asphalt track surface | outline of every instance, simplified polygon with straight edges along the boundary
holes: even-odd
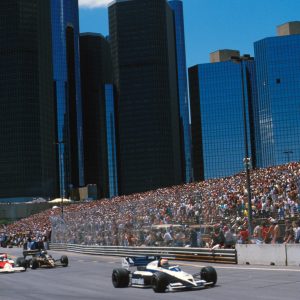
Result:
[[[174,292],[169,292],[162,294],[155,294],[152,289],[128,288],[116,289],[112,286],[111,279],[112,268],[120,267],[120,258],[86,255],[49,251],[54,258],[58,258],[63,254],[67,254],[69,258],[69,267],[60,267],[53,269],[41,269],[33,270],[29,269],[25,272],[9,274],[0,274],[0,300],[80,300],[109,300],[113,299],[128,300],[152,300],[156,299],[189,300],[197,299],[214,300],[251,300],[255,299],[272,300],[300,300],[300,267],[254,266],[246,266],[213,264],[218,274],[218,281],[215,287],[201,290]],[[176,262],[186,271],[192,273],[198,272],[205,263],[183,262]],[[0,248],[0,252],[7,252],[14,257],[22,256],[22,250],[17,248],[11,249]]]

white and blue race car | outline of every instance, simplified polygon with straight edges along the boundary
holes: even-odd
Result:
[[[215,269],[210,266],[201,268],[200,272],[192,275],[181,270],[181,268],[177,265],[170,265],[167,259],[153,256],[146,256],[142,257],[127,257],[122,259],[122,268],[114,269],[112,275],[112,283],[115,288],[122,288],[130,286],[135,287],[151,287],[157,293],[163,293],[167,291],[173,291],[187,289],[198,289],[215,286],[217,279],[217,274]],[[136,270],[131,270],[131,267],[136,267]]]

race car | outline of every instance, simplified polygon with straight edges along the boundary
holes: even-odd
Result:
[[[55,259],[45,250],[24,250],[23,253],[24,259],[26,259],[26,260],[27,266],[31,268],[32,269],[36,269],[40,267],[44,267],[53,268],[58,266],[67,267],[69,262],[67,257],[66,255],[62,255],[60,259]],[[27,256],[31,256],[31,258],[27,259]]]
[[[17,258],[16,262],[12,259],[5,253],[0,253],[0,273],[7,273],[22,272],[26,271],[27,267],[27,265],[25,259],[21,257]]]
[[[112,283],[115,288],[122,288],[130,286],[135,287],[152,287],[153,291],[157,293],[163,293],[167,291],[172,291],[190,289],[198,289],[215,286],[217,279],[217,274],[215,269],[210,266],[201,268],[200,272],[192,275],[181,270],[181,268],[177,265],[170,265],[168,259],[154,256],[147,256],[145,257],[127,257],[122,259],[122,268],[114,269],[112,273]],[[131,272],[130,267],[136,267],[136,269]]]

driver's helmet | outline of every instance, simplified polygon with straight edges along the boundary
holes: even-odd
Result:
[[[0,259],[3,260],[7,260],[8,257],[7,254],[3,253],[4,254],[0,254]]]
[[[160,266],[164,268],[168,268],[170,266],[169,263],[168,259],[166,258],[162,258],[160,261]]]
[[[47,253],[47,251],[45,250],[43,250],[39,253],[43,256],[45,256]]]

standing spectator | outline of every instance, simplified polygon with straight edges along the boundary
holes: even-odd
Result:
[[[300,243],[300,220],[297,221],[297,226],[295,236],[295,243]]]
[[[191,247],[196,247],[198,246],[197,239],[197,233],[195,229],[196,228],[192,228],[190,232],[190,243]]]
[[[263,242],[267,243],[268,237],[268,231],[269,229],[266,222],[264,222],[266,221],[262,222],[262,230],[261,228],[262,240]]]
[[[167,230],[166,231],[163,237],[165,245],[168,246],[172,246],[173,241],[173,237],[172,237],[170,232]]]
[[[273,221],[274,228],[273,231],[272,241],[271,239],[271,244],[274,244],[282,242],[282,240],[280,240],[280,231],[279,227],[278,222],[275,218]]]
[[[286,220],[285,223],[285,230],[284,243],[293,243],[295,238],[294,233],[294,231],[290,220]]]
[[[279,243],[280,234],[278,222],[276,219],[270,218],[269,221],[271,224],[267,232],[266,239],[265,237],[265,242],[268,243],[274,244]]]
[[[211,236],[211,242],[210,247],[214,248],[217,247],[223,247],[225,243],[225,239],[224,234],[219,225],[215,225],[214,230]]]
[[[223,231],[224,229],[225,243],[225,248],[230,248],[234,247],[236,240],[235,242],[234,234],[234,230],[229,228],[226,226],[224,226]]]
[[[263,241],[262,232],[262,228],[263,228],[261,224],[258,224],[254,227],[253,234],[254,239],[256,239],[256,241],[261,242]]]
[[[159,246],[163,246],[162,245],[164,241],[163,236],[163,232],[162,234],[161,230],[158,230],[156,233],[156,240],[155,245]]]
[[[242,244],[248,244],[249,242],[249,233],[248,229],[244,226],[241,226],[240,229],[239,236],[239,240],[240,240]]]
[[[184,232],[183,229],[179,228],[175,230],[173,235],[174,237],[174,246],[178,247],[182,247],[185,246],[185,239],[186,237]]]

